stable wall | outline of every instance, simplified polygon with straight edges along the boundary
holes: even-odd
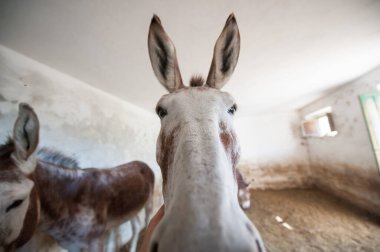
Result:
[[[377,92],[376,85],[380,83],[380,67],[369,73],[345,85],[339,89],[303,108],[299,113],[303,116],[322,108],[328,106],[332,107],[334,123],[338,132],[337,137],[313,138],[308,138],[307,143],[310,159],[311,171],[316,185],[325,190],[331,192],[375,213],[380,214],[380,175],[377,165],[359,100],[359,95],[370,93]]]
[[[310,176],[307,150],[305,144],[305,139],[302,138],[299,124],[300,118],[297,111],[286,111],[274,113],[258,115],[250,117],[237,118],[235,124],[237,133],[240,140],[242,153],[241,160],[238,167],[239,169],[250,183],[251,188],[260,189],[278,189],[304,187],[310,186]]]

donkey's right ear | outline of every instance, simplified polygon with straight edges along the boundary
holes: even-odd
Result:
[[[15,152],[14,154],[16,159],[20,161],[27,161],[30,156],[34,153],[37,147],[39,139],[39,121],[37,116],[33,109],[29,105],[25,103],[20,103],[19,108],[19,112],[18,117],[15,123],[14,128],[13,136],[15,147]]]
[[[160,20],[158,16],[154,15],[151,21],[148,37],[148,45],[150,60],[155,74],[158,79],[163,86],[171,93],[180,88],[184,87],[178,65],[175,47],[173,43],[168,36],[162,26]]]

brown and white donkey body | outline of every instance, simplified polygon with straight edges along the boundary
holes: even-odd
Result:
[[[18,118],[15,124],[13,139],[0,147],[0,192],[1,202],[0,206],[3,211],[0,216],[0,247],[6,250],[11,250],[20,246],[30,239],[37,227],[52,237],[63,247],[71,251],[79,251],[84,248],[93,251],[104,251],[104,236],[108,230],[119,225],[135,216],[144,206],[152,194],[154,185],[154,175],[150,168],[144,163],[137,161],[132,162],[109,169],[97,169],[93,168],[83,169],[59,166],[51,162],[45,162],[36,158],[36,149],[38,144],[39,124],[38,119],[32,108],[25,104],[21,104]]]
[[[150,252],[195,251],[232,251],[236,252],[249,251],[266,251],[261,238],[253,224],[240,208],[238,200],[238,188],[236,176],[236,167],[240,154],[240,149],[233,125],[233,116],[236,110],[236,105],[232,96],[225,92],[220,91],[234,70],[238,59],[240,44],[240,36],[235,17],[231,13],[222,32],[215,45],[213,58],[206,84],[199,78],[192,78],[189,88],[184,86],[179,69],[174,45],[164,30],[158,17],[154,16],[151,22],[148,38],[149,53],[153,69],[156,76],[161,83],[170,93],[163,96],[158,103],[156,111],[161,120],[161,130],[158,138],[156,158],[163,174],[163,192],[165,207],[165,214],[155,230],[150,243]]]

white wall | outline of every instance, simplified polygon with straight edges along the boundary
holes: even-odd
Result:
[[[151,113],[100,91],[80,81],[23,56],[0,45],[0,143],[4,142],[7,136],[12,134],[12,128],[18,112],[18,102],[28,102],[35,110],[39,117],[41,129],[40,140],[41,146],[53,147],[78,159],[81,167],[111,167],[137,159],[146,162],[154,170],[156,177],[156,185],[160,188],[160,172],[155,160],[155,147],[159,129],[159,119]],[[129,234],[124,232],[123,236],[127,238]]]
[[[375,85],[380,84],[380,68],[378,68],[333,92],[321,99],[307,106],[300,111],[303,116],[324,107],[328,106],[332,106],[334,123],[338,131],[338,136],[331,138],[310,138],[307,140],[310,157],[311,169],[316,184],[320,187],[347,199],[369,210],[379,213],[380,205],[380,174],[377,167],[374,154],[367,129],[359,100],[359,95],[369,93],[378,92]]]
[[[304,140],[301,137],[301,133],[299,125],[300,118],[298,112],[294,111],[288,111],[254,116],[250,117],[237,118],[236,123],[236,130],[241,143],[242,155],[239,168],[249,180],[254,180],[251,185],[252,188],[258,188],[262,189],[271,188],[276,189],[298,187],[304,187],[309,185],[309,172],[307,151]]]

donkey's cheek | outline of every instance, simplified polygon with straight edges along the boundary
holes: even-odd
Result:
[[[224,123],[220,121],[219,126],[219,137],[227,156],[231,163],[233,174],[236,174],[236,167],[238,162],[240,158],[240,149],[238,146],[238,142],[236,136],[236,135],[232,130],[228,129]]]
[[[161,169],[163,180],[163,188],[165,188],[167,183],[167,179],[169,170],[172,164],[174,159],[175,147],[176,136],[177,136],[180,129],[179,125],[178,127],[177,125],[170,133],[166,134],[162,133],[159,138],[159,140],[160,152],[158,153],[157,160],[159,165]]]

